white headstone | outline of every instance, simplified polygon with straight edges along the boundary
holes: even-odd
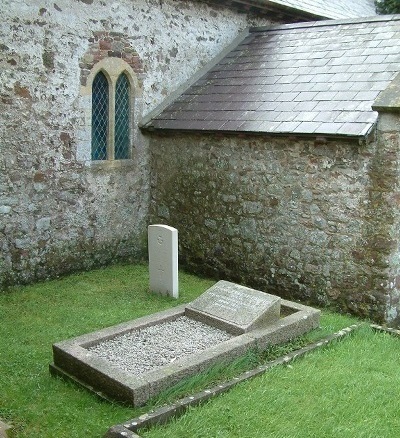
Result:
[[[165,295],[169,295],[175,298],[179,297],[178,286],[178,232],[175,228],[165,225],[149,225],[148,230],[149,270],[150,278],[150,290]]]

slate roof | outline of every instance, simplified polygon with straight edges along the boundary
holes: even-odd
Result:
[[[287,7],[310,13],[315,16],[326,18],[339,19],[363,17],[374,16],[376,13],[373,0],[274,0],[270,3],[275,3]]]
[[[342,19],[372,16],[376,15],[374,0],[201,0],[211,3],[230,5],[245,11],[248,10],[253,11],[258,14],[265,13],[273,19],[283,20],[283,22],[302,21],[307,21],[326,18],[331,19]]]
[[[370,131],[377,119],[377,113],[372,110],[371,106],[381,91],[385,90],[400,70],[400,14],[353,21],[325,21],[251,29],[249,34],[231,51],[159,114],[153,113],[152,119],[145,124],[145,128],[166,130],[240,132],[287,134],[364,136]]]

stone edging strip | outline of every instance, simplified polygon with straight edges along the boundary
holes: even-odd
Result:
[[[138,417],[118,425],[112,426],[104,436],[104,438],[141,438],[135,433],[142,428],[148,428],[154,425],[167,423],[173,417],[181,415],[190,407],[199,405],[216,396],[227,391],[237,384],[245,381],[262,374],[278,365],[287,364],[295,359],[330,343],[335,340],[340,339],[362,326],[363,324],[356,324],[345,328],[316,342],[309,344],[302,348],[289,353],[286,355],[269,362],[254,369],[243,373],[236,377],[228,381],[192,395],[181,399],[170,405],[164,406],[155,410],[144,414]],[[389,331],[395,330],[400,336],[400,331],[392,329],[385,329],[379,326],[371,325],[373,328],[377,328]]]
[[[12,426],[5,423],[5,421],[4,423],[0,417],[0,438],[7,438],[12,436]]]
[[[386,327],[379,325],[374,324],[370,324],[371,328],[372,328],[378,331],[381,331],[398,336],[400,336],[400,330],[392,328]]]

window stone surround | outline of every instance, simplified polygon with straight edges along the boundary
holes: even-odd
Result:
[[[80,65],[81,69],[81,83],[78,107],[83,111],[83,118],[78,132],[77,151],[76,159],[88,167],[97,166],[112,168],[124,166],[134,163],[135,149],[140,147],[141,141],[138,127],[142,114],[143,103],[142,96],[143,67],[140,58],[134,50],[125,47],[125,51],[111,50],[119,47],[122,43],[120,37],[116,40],[118,44],[114,48],[110,38],[101,33],[104,37],[99,40],[99,33],[84,57]],[[120,163],[121,160],[110,160],[92,161],[91,156],[92,98],[92,84],[95,77],[101,70],[108,80],[110,88],[110,108],[114,108],[115,98],[115,88],[118,77],[124,72],[129,80],[131,91],[131,106],[130,110],[131,132],[130,159],[124,160],[124,164]],[[114,134],[110,130],[109,138]],[[113,116],[113,111],[110,111],[110,116]]]

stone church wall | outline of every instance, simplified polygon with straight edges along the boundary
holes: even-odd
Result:
[[[399,326],[400,322],[400,183],[400,114],[398,109],[386,111],[383,107],[380,111],[377,127],[377,142],[376,153],[371,161],[370,169],[371,183],[369,189],[370,219],[367,225],[368,249],[364,254],[364,258],[369,257],[374,271],[377,275],[377,280],[374,286],[385,296],[387,305],[384,320],[394,326]],[[395,98],[396,94],[394,92],[391,97]]]
[[[213,7],[203,2],[171,0],[120,0],[111,2],[99,0],[3,0],[0,32],[0,174],[0,286],[21,282],[27,282],[108,263],[118,259],[140,258],[144,254],[149,201],[150,171],[147,141],[136,127],[140,119],[234,39],[240,31],[250,25],[268,24],[266,19],[258,19],[225,7]],[[90,126],[91,97],[87,82],[96,63],[107,58],[117,59],[126,64],[133,77],[135,89],[133,147],[132,159],[95,163],[90,160]]]
[[[399,137],[391,124],[380,122],[378,130],[365,142],[360,143],[356,140],[282,138],[261,136],[173,135],[151,135],[152,170],[151,215],[153,223],[165,223],[179,229],[181,262],[196,272],[237,282],[288,298],[306,300],[318,305],[328,305],[379,321],[396,322],[398,309],[398,286],[399,198],[398,189]]]

